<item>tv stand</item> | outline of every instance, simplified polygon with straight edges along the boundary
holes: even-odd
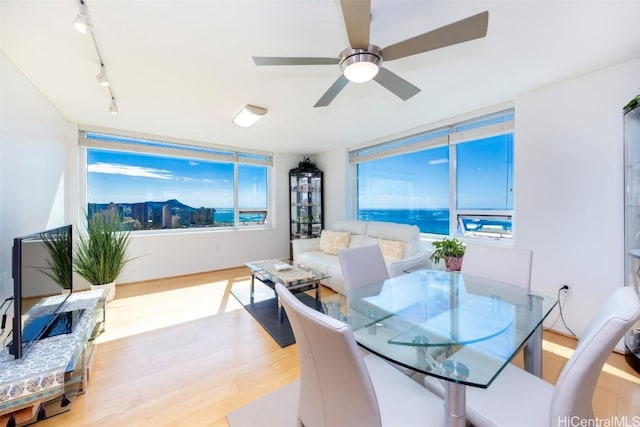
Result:
[[[89,378],[89,369],[96,349],[95,339],[100,332],[104,330],[106,290],[97,290],[73,293],[70,297],[63,311],[80,313],[74,328],[70,333],[64,333],[39,339],[22,359],[15,359],[5,347],[0,353],[0,426],[4,426],[13,414],[17,426],[26,425],[38,420],[38,411],[44,408],[45,416],[49,417],[70,410],[72,402],[76,395],[86,392]]]

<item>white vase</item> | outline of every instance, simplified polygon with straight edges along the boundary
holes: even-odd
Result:
[[[115,298],[116,288],[116,283],[117,282],[113,281],[111,282],[106,284],[94,285],[92,283],[91,288],[93,290],[101,290],[105,289],[105,286],[108,290],[106,301],[107,303],[111,301]]]

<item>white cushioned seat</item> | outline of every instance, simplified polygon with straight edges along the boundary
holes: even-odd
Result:
[[[288,316],[295,336],[300,362],[300,389],[298,405],[298,425],[308,427],[374,427],[379,426],[400,427],[423,426],[427,425],[440,426],[444,425],[444,410],[443,401],[378,357],[371,354],[363,358],[351,331],[346,324],[306,306],[281,284],[276,284],[276,289]]]
[[[466,387],[467,418],[474,426],[535,427],[581,425],[594,425],[592,406],[593,393],[604,364],[617,343],[629,329],[640,317],[640,302],[634,289],[626,286],[615,291],[604,303],[592,319],[579,340],[575,352],[567,362],[554,386],[514,365],[508,365],[486,389]],[[428,378],[426,384],[428,388],[443,389],[438,381]]]
[[[430,264],[429,257],[433,247],[427,242],[421,240],[418,226],[387,222],[350,220],[341,220],[335,222],[332,227],[327,228],[328,231],[349,232],[350,236],[348,248],[376,245],[380,245],[380,239],[386,240],[385,245],[390,248],[394,249],[393,254],[382,254],[387,257],[385,263],[389,276],[394,277],[414,268],[428,268]],[[321,272],[329,274],[331,277],[322,281],[323,284],[340,293],[344,292],[344,283],[337,255],[327,254],[320,249],[320,238],[312,239],[293,239],[292,244],[293,260],[294,264],[301,264]],[[398,253],[403,253],[400,258]],[[398,243],[395,247],[392,243]]]

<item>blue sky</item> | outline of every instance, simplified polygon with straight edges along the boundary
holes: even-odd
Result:
[[[118,152],[105,150],[88,149],[88,203],[130,203],[144,201],[162,201],[170,199],[177,199],[181,202],[193,207],[200,207],[233,208],[233,193],[234,167],[233,163],[225,163],[133,153]],[[239,207],[266,207],[266,168],[249,165],[240,165]]]
[[[440,146],[432,149],[389,157],[371,162],[358,164],[359,209],[384,209],[395,208],[418,209],[449,209],[449,146]],[[512,135],[503,135],[495,137],[458,144],[458,180],[457,184],[458,204],[459,209],[513,209],[513,195],[508,189],[513,181],[512,172]]]
[[[193,207],[233,208],[234,164],[95,149],[88,149],[88,203],[128,203],[174,199]],[[427,150],[390,157],[358,165],[359,209],[386,209],[390,208],[421,209],[449,209],[449,146],[443,146]],[[459,209],[513,209],[512,177],[512,134],[457,144],[458,156],[457,200]],[[267,173],[265,167],[240,164],[239,208],[266,208]]]

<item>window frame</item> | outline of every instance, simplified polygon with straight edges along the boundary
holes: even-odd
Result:
[[[274,223],[273,200],[273,152],[246,149],[240,150],[236,147],[201,143],[187,140],[90,126],[78,126],[78,201],[80,222],[84,222],[85,213],[88,207],[88,149],[93,148],[113,151],[155,155],[233,164],[233,198],[234,222],[232,226],[134,230],[133,233],[149,234],[154,233],[186,233],[228,230],[272,228]],[[240,215],[249,211],[254,212],[258,209],[239,208],[239,170],[240,164],[266,167],[266,206],[263,220],[258,222],[244,223],[240,222]]]
[[[449,235],[466,239],[485,241],[489,240],[512,243],[515,238],[514,220],[516,210],[514,197],[514,209],[457,209],[457,169],[458,165],[456,148],[457,144],[507,134],[512,134],[512,158],[513,178],[515,182],[515,108],[511,105],[502,105],[494,109],[469,114],[464,117],[453,118],[413,132],[379,141],[372,144],[358,146],[348,149],[349,162],[351,166],[353,201],[352,211],[356,217],[359,210],[358,164],[392,156],[440,147],[445,145],[449,147]],[[483,218],[489,217],[507,219],[511,221],[511,235],[463,235],[459,221],[464,217]],[[428,233],[421,234],[440,240],[444,235]],[[516,185],[513,181],[511,187],[515,196]]]

